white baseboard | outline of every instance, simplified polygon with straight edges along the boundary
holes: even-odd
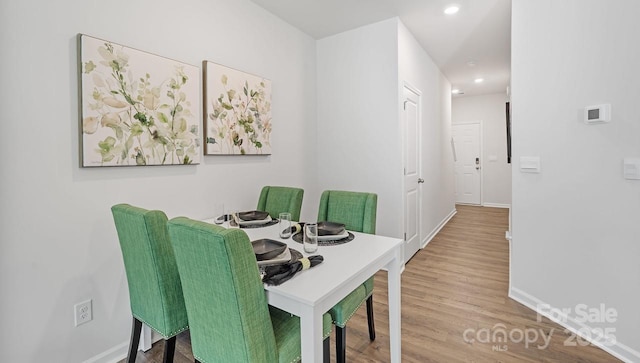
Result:
[[[428,244],[437,234],[448,222],[457,212],[458,211],[454,208],[450,213],[450,214],[443,219],[438,225],[429,235],[425,237],[421,243],[421,249],[425,248]]]
[[[116,363],[126,358],[127,358],[129,345],[129,341],[126,341],[118,345],[83,362],[84,363]],[[162,339],[162,336],[157,333],[143,324],[141,334],[138,354],[141,354],[140,351],[147,351],[151,348],[153,344]]]
[[[492,203],[486,203],[486,202],[481,206],[486,207],[503,208],[510,209],[512,205],[508,204]]]
[[[537,307],[542,305],[549,306],[549,305],[535,297],[517,288],[511,287],[509,293],[510,298],[524,305],[560,325],[594,345],[617,358],[625,362],[631,363],[636,362],[640,362],[640,352],[637,351],[623,344],[616,339],[615,343],[604,344],[604,342],[592,340],[591,337],[598,337],[593,328],[580,321],[577,321],[575,317],[561,313],[562,310],[555,307],[549,307],[548,311],[554,311],[553,315],[545,311],[540,311]],[[581,335],[579,330],[595,332],[587,336]]]
[[[130,342],[126,341],[100,354],[86,360],[82,363],[116,363],[127,357],[129,343]]]

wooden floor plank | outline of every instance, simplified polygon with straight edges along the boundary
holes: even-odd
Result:
[[[508,244],[504,237],[508,226],[508,209],[457,205],[457,213],[426,247],[418,252],[408,263],[402,277],[402,360],[409,363],[450,362],[620,362],[616,358],[594,346],[565,346],[565,341],[569,336],[562,327],[544,318],[538,322],[534,311],[508,298],[508,279],[509,257]],[[377,340],[369,342],[365,307],[361,307],[347,324],[347,361],[356,363],[389,362],[389,338],[386,272],[382,271],[375,276],[374,306]],[[501,343],[475,341],[465,341],[465,331],[472,328],[476,334],[466,334],[473,339],[479,330],[493,331],[503,327],[507,331],[538,331],[539,339],[534,343],[507,341]],[[174,363],[193,362],[189,334],[185,332],[178,337]],[[163,343],[159,341],[148,353],[138,353],[137,363],[161,363]],[[540,349],[536,346],[545,344],[541,334],[550,335],[548,348]],[[332,336],[332,362],[335,362],[335,343]]]

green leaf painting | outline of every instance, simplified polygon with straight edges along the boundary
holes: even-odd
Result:
[[[205,131],[205,155],[271,155],[271,148],[270,139],[272,127],[271,108],[271,82],[260,77],[210,62],[205,61],[203,65],[205,72],[204,88],[205,92],[205,113],[204,117]]]
[[[201,139],[198,113],[200,109],[199,82],[199,68],[85,35],[80,35],[82,120],[82,167],[103,166],[127,166],[189,164],[198,164],[200,159],[200,147]]]

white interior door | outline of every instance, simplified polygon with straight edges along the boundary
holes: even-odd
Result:
[[[452,128],[452,133],[454,142],[455,158],[456,203],[481,205],[481,127],[480,123],[469,123],[467,124],[454,124]]]
[[[420,122],[419,95],[410,89],[405,87],[404,94],[405,96],[403,118],[404,140],[404,204],[405,208],[404,215],[404,237],[405,241],[404,258],[406,263],[418,250],[420,245],[420,190],[419,185],[424,182],[420,177]]]

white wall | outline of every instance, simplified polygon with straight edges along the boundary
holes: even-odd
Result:
[[[428,55],[418,44],[402,23],[396,17],[319,40],[317,44],[318,120],[318,180],[320,189],[338,189],[375,192],[379,195],[378,204],[377,233],[401,238],[403,233],[403,167],[402,156],[403,150],[400,117],[403,99],[403,87],[405,82],[422,91],[423,173],[426,182],[423,187],[423,237],[427,237],[454,212],[454,189],[452,156],[445,141],[450,139],[450,85]]]
[[[506,127],[506,119],[505,104],[508,99],[505,93],[499,93],[476,96],[454,97],[452,101],[452,117],[453,123],[461,123],[473,121],[482,121],[482,141],[483,147],[482,162],[483,184],[482,199],[483,205],[508,207],[511,203],[511,164],[507,164]],[[495,161],[490,160],[491,156],[496,157]]]
[[[401,93],[406,83],[421,92],[421,129],[422,135],[421,156],[421,177],[426,181],[421,186],[422,203],[421,208],[421,246],[425,245],[455,212],[455,186],[453,156],[450,146],[451,132],[451,88],[450,83],[404,25],[398,21],[399,86]],[[402,110],[403,97],[397,109]]]
[[[198,0],[167,2],[114,0],[109,2],[61,0],[54,2],[26,0],[0,3],[0,43],[3,49],[0,70],[0,97],[2,104],[2,126],[0,152],[3,156],[0,212],[0,319],[3,329],[0,345],[0,362],[81,362],[129,340],[130,315],[126,277],[109,207],[116,203],[125,202],[144,207],[162,209],[171,217],[179,215],[201,218],[212,215],[212,204],[221,202],[240,208],[254,208],[261,188],[265,183],[303,186],[307,192],[303,209],[303,218],[314,218],[317,212],[315,184],[316,126],[315,41],[248,1]],[[80,32],[196,65],[206,59],[269,78],[273,84],[273,155],[269,157],[204,157],[198,166],[84,169],[78,168],[78,104],[76,35]],[[94,321],[73,328],[72,305],[88,298],[93,298]]]
[[[332,189],[374,192],[378,194],[377,234],[398,237],[402,235],[401,177],[402,173],[400,136],[398,116],[398,54],[397,19],[390,19],[322,39],[317,42],[318,126],[318,183],[321,190]]]
[[[637,18],[640,13],[640,2],[634,0],[604,1],[597,0],[535,1],[513,0],[512,56],[513,163],[513,224],[512,295],[531,305],[542,301],[558,308],[570,308],[575,312],[576,305],[581,304],[597,309],[601,304],[618,311],[616,322],[586,323],[590,327],[613,328],[618,344],[607,349],[628,361],[640,361],[640,242],[640,181],[624,180],[622,173],[623,157],[640,157],[640,122],[638,102],[640,98],[640,44],[638,40]],[[602,103],[611,103],[613,120],[609,124],[587,125],[582,122],[583,107]],[[541,156],[541,174],[526,174],[519,171],[520,156]],[[574,319],[568,325],[579,326]]]

